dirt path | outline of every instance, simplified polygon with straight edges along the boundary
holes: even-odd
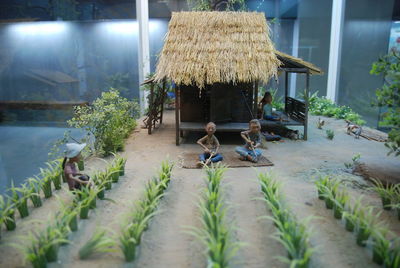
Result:
[[[245,168],[239,169],[231,169],[226,172],[224,184],[225,186],[225,200],[230,206],[228,216],[231,220],[230,223],[237,227],[236,236],[236,240],[246,243],[238,252],[237,256],[233,261],[233,267],[287,267],[275,258],[276,256],[285,255],[285,251],[281,245],[271,237],[277,230],[269,219],[260,219],[260,217],[271,215],[265,203],[261,200],[256,200],[263,197],[260,191],[260,187],[257,180],[256,171]]]

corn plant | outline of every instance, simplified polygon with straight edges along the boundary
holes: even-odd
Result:
[[[34,207],[41,207],[42,205],[42,201],[40,195],[40,186],[41,182],[39,179],[35,178],[29,178],[27,182],[29,184],[30,192],[30,198]]]
[[[196,228],[192,228],[190,233],[199,239],[206,247],[208,267],[228,267],[231,259],[236,253],[241,244],[233,242],[230,236],[231,231],[225,219],[226,209],[222,198],[221,183],[226,167],[219,165],[215,166],[205,168],[206,174],[206,188],[202,196],[202,199],[199,205],[202,226],[200,229]]]
[[[355,210],[355,214],[357,218],[355,229],[356,231],[356,240],[358,245],[361,246],[365,247],[366,246],[366,242],[370,236],[377,223],[376,220],[380,215],[382,213],[375,213],[373,209],[373,207],[363,207],[356,211]]]
[[[119,171],[119,175],[122,176],[125,174],[125,166],[127,159],[118,154],[114,154],[114,164]]]
[[[82,171],[85,169],[84,161],[81,159],[78,163],[78,168],[81,172]]]
[[[42,190],[46,199],[51,197],[52,195],[52,178],[50,174],[46,173],[42,179],[41,182],[42,182],[41,185]]]
[[[80,218],[83,219],[87,219],[88,217],[90,208],[93,207],[93,203],[97,196],[97,193],[95,189],[87,187],[81,187],[81,189],[79,190],[75,190],[76,199],[75,202],[79,203],[80,211]]]
[[[283,197],[280,191],[280,185],[269,172],[264,174],[259,174],[258,177],[261,185],[261,189],[264,196],[264,200],[271,211],[273,217],[265,217],[272,220],[279,231],[274,237],[276,239],[286,248],[288,254],[288,258],[282,257],[278,258],[282,261],[289,263],[291,267],[309,267],[310,260],[314,250],[310,245],[309,238],[310,234],[306,227],[307,223],[311,218],[306,219],[304,222],[299,222],[286,206],[282,202]],[[320,188],[319,194],[326,199],[326,192],[330,189],[326,186],[327,178],[325,178],[316,183]]]
[[[27,184],[23,184],[19,187],[15,187],[13,181],[10,189],[11,193],[11,197],[12,201],[19,212],[21,218],[25,218],[25,217],[29,216],[28,201],[30,197],[31,193],[30,189],[25,185]]]
[[[114,251],[113,247],[115,243],[114,239],[111,238],[106,235],[107,230],[100,229],[96,229],[92,237],[81,247],[79,251],[79,256],[81,260],[86,259],[92,255],[96,253],[109,252]]]
[[[380,227],[382,228],[375,228],[372,232],[371,234],[372,238],[373,260],[376,264],[382,265],[384,262],[385,259],[386,261],[389,257],[390,246],[390,242],[391,241],[386,238],[389,231],[387,228],[386,228]]]
[[[3,222],[6,226],[7,230],[14,230],[16,226],[15,223],[13,205],[10,200],[9,198],[4,199],[4,198],[1,194],[0,197],[0,240],[1,238],[1,234],[2,226]]]
[[[373,179],[372,179],[375,186],[370,189],[374,190],[380,197],[382,202],[382,205],[385,210],[389,210],[392,208],[391,203],[395,198],[396,194],[398,195],[400,190],[400,188],[399,184],[395,184],[389,185],[390,184],[384,185],[381,181]]]
[[[335,204],[336,197],[338,193],[339,189],[340,182],[338,180],[330,179],[328,182],[327,186],[322,186],[323,192],[324,192],[323,197],[324,195],[325,204],[327,209],[333,209]]]
[[[27,239],[27,245],[23,246],[18,244],[12,245],[15,247],[19,249],[24,255],[25,260],[29,261],[32,265],[35,268],[46,268],[47,266],[46,253],[46,242],[43,235],[41,237],[39,234],[31,232],[25,239],[26,241]]]
[[[391,248],[389,249],[389,253],[386,255],[384,256],[387,256],[385,260],[384,261],[384,266],[388,268],[396,268],[400,267],[400,239],[398,238],[391,243]]]
[[[343,212],[348,204],[350,198],[347,192],[343,190],[339,191],[341,192],[337,192],[335,197],[334,198],[334,208],[333,206],[334,213],[334,217],[337,219],[342,219],[343,215]]]
[[[1,224],[4,223],[6,227],[7,230],[10,231],[15,230],[16,226],[15,217],[15,212],[14,208],[15,204],[12,202],[10,197],[6,197],[4,198],[1,194],[0,197],[0,231],[1,229]]]
[[[119,237],[119,246],[123,253],[127,262],[132,262],[135,258],[137,246],[140,244],[142,234],[147,229],[150,219],[155,215],[155,211],[159,202],[163,195],[163,193],[169,183],[173,164],[169,162],[164,162],[158,177],[154,178],[147,183],[143,197],[138,201],[134,207],[133,211],[129,213],[128,217],[130,220],[121,227],[121,234]]]
[[[47,169],[41,170],[42,175],[45,176],[49,176],[51,180],[53,183],[55,190],[60,190],[62,187],[62,173],[63,173],[61,165],[59,160],[55,160],[49,163],[48,161],[46,164],[48,167]]]
[[[330,183],[330,179],[331,180],[329,176],[324,176],[315,181],[316,188],[317,186],[318,197],[319,199],[324,200],[324,198],[325,192]],[[262,181],[261,182],[262,184]]]

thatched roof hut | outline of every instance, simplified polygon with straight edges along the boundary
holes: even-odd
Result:
[[[281,67],[286,68],[303,68],[308,69],[310,74],[313,75],[322,75],[323,71],[319,68],[311,63],[303,60],[303,59],[295,57],[277,50],[275,50],[277,57],[282,64]]]
[[[164,45],[158,63],[155,76],[155,81],[160,81],[165,78],[170,79],[179,85],[192,85],[201,88],[214,83],[250,83],[257,81],[267,83],[271,77],[277,75],[277,69],[280,63],[276,56],[274,47],[269,37],[269,28],[263,13],[249,12],[178,12],[172,14]]]

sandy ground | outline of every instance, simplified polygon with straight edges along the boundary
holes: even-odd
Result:
[[[70,236],[71,244],[60,248],[59,262],[49,265],[50,267],[205,267],[204,247],[193,237],[185,232],[187,226],[199,227],[199,213],[196,204],[204,186],[204,173],[200,170],[182,169],[180,165],[182,153],[200,151],[193,141],[197,138],[196,134],[189,135],[179,147],[175,146],[175,138],[173,112],[166,112],[165,123],[150,136],[145,129],[134,133],[128,139],[124,155],[128,157],[126,173],[106,196],[116,202],[99,201],[97,209],[91,212],[89,219],[80,221],[79,231]],[[345,231],[343,224],[339,221],[334,219],[331,211],[326,209],[323,202],[317,199],[312,175],[318,172],[335,174],[351,181],[358,181],[365,184],[362,179],[344,172],[344,162],[349,162],[354,154],[361,153],[361,161],[376,165],[395,174],[400,174],[399,158],[386,157],[386,149],[382,143],[361,139],[357,140],[345,134],[343,120],[326,119],[324,130],[315,129],[316,118],[311,116],[308,141],[286,141],[275,143],[267,143],[267,148],[263,152],[275,165],[274,167],[256,168],[240,168],[227,170],[223,184],[225,200],[229,206],[228,221],[234,227],[233,238],[246,244],[238,252],[233,261],[233,267],[287,267],[275,258],[286,255],[285,251],[280,244],[270,237],[276,230],[271,221],[259,218],[270,214],[265,205],[260,199],[261,195],[257,179],[257,172],[272,170],[283,184],[283,190],[288,204],[299,219],[314,216],[308,227],[312,228],[311,242],[317,249],[312,261],[312,267],[375,267],[367,250],[356,245],[354,235]],[[99,226],[109,228],[111,232],[117,233],[126,213],[133,208],[133,203],[141,197],[146,181],[152,178],[160,164],[168,156],[176,162],[171,183],[159,207],[159,212],[153,219],[143,237],[136,261],[131,264],[126,264],[120,251],[98,255],[84,261],[79,260],[77,252]],[[45,201],[43,207],[30,210],[32,215],[25,219],[18,219],[16,231],[10,232],[3,231],[3,237],[0,241],[0,267],[28,267],[18,250],[9,245],[20,241],[33,227],[40,229],[45,223],[37,223],[33,220],[47,220],[59,208],[55,197]],[[365,202],[380,207],[380,200],[374,193],[355,187],[350,183],[348,188],[353,197],[365,195]],[[242,141],[235,135],[218,135],[222,145],[221,152],[233,150]],[[400,226],[393,212],[384,211],[381,217],[395,234],[400,235]],[[101,168],[103,164],[98,160],[93,159],[87,164],[89,171]],[[325,129],[335,129],[335,138],[331,141],[325,138]],[[70,197],[62,190],[59,194],[61,199],[68,201]]]

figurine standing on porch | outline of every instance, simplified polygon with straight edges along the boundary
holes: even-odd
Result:
[[[207,165],[212,162],[214,163],[217,162],[222,161],[223,158],[221,154],[218,153],[219,148],[220,144],[218,140],[214,134],[216,130],[216,126],[214,122],[210,122],[206,125],[205,129],[207,133],[207,135],[197,141],[197,145],[198,144],[204,149],[204,153],[200,154],[199,157],[200,162],[199,160],[198,166],[200,167],[204,165]]]
[[[261,150],[257,148],[261,145],[261,131],[260,133],[261,128],[259,120],[255,119],[254,119],[249,122],[249,130],[248,130],[241,132],[241,136],[244,140],[247,143],[243,146],[238,146],[235,151],[240,155],[240,159],[243,160],[248,160],[256,163],[259,159],[262,154]]]

